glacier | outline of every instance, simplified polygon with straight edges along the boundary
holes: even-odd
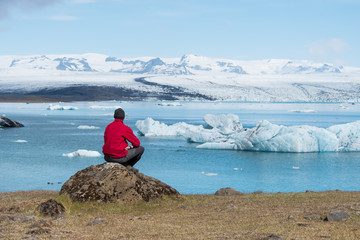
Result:
[[[102,54],[88,53],[87,54],[59,55],[5,56],[0,56],[0,94],[4,97],[12,98],[41,97],[63,101],[85,101],[90,99],[105,100],[196,100],[209,100],[255,102],[359,102],[360,74],[360,67],[340,66],[329,63],[320,63],[307,60],[276,59],[254,60],[236,60],[205,57],[187,54],[179,58],[142,57],[134,58],[119,58]]]
[[[136,121],[136,127],[142,135],[150,137],[155,136],[181,136],[192,142],[201,143],[196,148],[209,149],[235,150],[246,151],[277,152],[337,152],[360,151],[360,121],[336,125],[326,128],[322,128],[306,125],[286,126],[274,124],[266,120],[259,121],[255,127],[251,128],[243,128],[238,116],[233,114],[221,115],[216,115],[208,114],[204,116],[205,125],[192,125],[184,122],[180,122],[170,125],[148,118]]]

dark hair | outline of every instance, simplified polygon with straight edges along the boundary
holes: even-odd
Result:
[[[114,117],[115,119],[119,119],[124,120],[125,116],[125,113],[123,109],[119,108],[117,109],[116,109],[114,113]]]

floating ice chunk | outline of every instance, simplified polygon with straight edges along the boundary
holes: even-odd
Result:
[[[29,141],[25,140],[22,140],[20,139],[13,142],[20,143],[27,143]]]
[[[233,143],[219,142],[207,142],[197,146],[196,148],[203,149],[211,149],[228,150],[235,150],[237,149],[237,145]]]
[[[297,170],[299,170],[301,168],[297,166],[293,166],[292,169]]]
[[[169,102],[165,103],[158,103],[159,106],[182,106],[182,104],[177,102]]]
[[[235,140],[239,150],[262,151],[285,152],[313,152],[338,151],[338,140],[335,134],[324,129],[311,126],[292,126],[288,127],[280,125],[273,124],[265,120],[259,122],[257,126],[250,130],[237,133],[230,136]]]
[[[305,109],[303,110],[289,110],[289,112],[304,113],[314,113],[318,111],[311,109]]]
[[[77,151],[65,154],[66,153],[62,154],[62,156],[71,158],[74,157],[99,157],[102,155],[97,151],[93,151],[81,149],[77,150]]]
[[[114,109],[121,108],[121,106],[112,106],[98,105],[93,105],[88,108],[93,109]]]
[[[206,129],[201,125],[196,126],[181,122],[169,126],[149,118],[137,122],[136,125],[140,132],[146,136],[183,136],[194,142],[203,143],[196,148],[255,151],[288,152],[325,152],[348,151],[360,151],[360,121],[339,125],[335,125],[326,129],[313,126],[304,125],[296,126],[286,126],[273,124],[266,120],[260,121],[255,128],[247,129],[242,127],[236,115],[222,115],[218,116],[210,115],[206,115],[204,119],[212,129]],[[229,121],[225,120],[228,116]]]
[[[225,134],[229,134],[235,132],[233,131],[238,131],[242,129],[243,128],[242,124],[241,124],[238,116],[233,114],[231,114],[223,115],[225,114],[219,115],[208,114],[204,116],[204,120],[207,124],[213,128],[219,129],[221,133]]]
[[[216,176],[219,174],[215,173],[207,173],[203,171],[204,172],[201,172],[202,175],[209,176]]]
[[[172,125],[168,125],[164,123],[160,123],[159,121],[156,121],[151,118],[147,118],[144,120],[139,120],[136,122],[136,126],[141,133],[145,136],[183,136],[193,142],[199,142],[201,143],[209,141],[213,141],[224,136],[216,130],[208,129],[204,129],[202,125],[195,126],[182,122],[177,123]]]
[[[354,122],[345,124],[335,125],[328,128],[326,129],[330,132],[334,133],[338,139],[339,141],[339,151],[360,151],[360,121],[356,121]]]
[[[234,171],[238,171],[240,169],[236,168],[233,168]]]
[[[99,129],[99,127],[86,125],[80,125],[76,128],[86,130]]]
[[[76,110],[79,108],[72,106],[65,106],[57,105],[49,104],[48,108],[46,109],[49,110]]]

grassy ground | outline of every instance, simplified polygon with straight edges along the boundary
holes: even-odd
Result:
[[[275,234],[283,239],[360,239],[360,192],[347,192],[335,191],[323,192],[260,194],[248,194],[240,196],[189,195],[184,195],[174,198],[166,198],[148,203],[142,202],[132,205],[121,205],[114,203],[100,203],[96,202],[84,203],[72,203],[67,196],[59,196],[58,192],[42,191],[31,191],[27,192],[0,193],[0,239],[163,239],[275,239]],[[39,215],[34,209],[41,203],[51,198],[60,201],[66,208],[65,218],[57,220]],[[34,226],[35,220],[24,221],[18,220],[16,221],[2,217],[6,215],[36,216],[40,219],[48,220],[53,223],[49,226]],[[344,210],[350,214],[351,218],[341,222],[330,222],[322,220],[331,210]],[[323,218],[308,220],[303,217],[311,215],[317,215]],[[97,217],[100,223],[88,226]]]

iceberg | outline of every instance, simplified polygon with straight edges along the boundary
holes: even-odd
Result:
[[[93,109],[114,109],[121,108],[121,106],[112,106],[98,105],[93,105],[88,108]]]
[[[206,129],[201,125],[196,126],[182,122],[177,123],[172,125],[168,125],[164,123],[160,123],[159,121],[156,121],[151,118],[147,118],[144,120],[138,120],[135,125],[143,136],[182,136],[190,140],[188,141],[201,143],[209,141],[214,141],[221,138],[223,135],[215,129]]]
[[[76,110],[79,108],[72,106],[65,106],[57,105],[49,104],[48,108],[46,109],[49,110]]]
[[[65,154],[67,153],[62,154],[63,157],[67,157],[71,158],[76,157],[99,157],[102,155],[97,151],[93,151],[81,149],[78,150],[70,153]]]
[[[149,118],[137,121],[136,126],[144,136],[182,136],[192,142],[201,143],[197,148],[204,149],[214,149],[271,152],[319,152],[360,151],[360,121],[345,124],[335,125],[328,128],[321,128],[313,126],[304,125],[290,126],[277,125],[265,120],[260,121],[254,128],[243,128],[238,116],[232,114],[224,115],[214,115],[208,114],[203,117],[208,127],[200,125],[193,125],[181,122],[170,125]]]
[[[84,130],[88,130],[99,129],[99,127],[86,125],[80,125],[76,128]]]
[[[233,114],[229,114],[225,115],[226,114],[218,115],[208,114],[204,116],[204,121],[211,127],[217,129],[219,129],[221,133],[226,134],[230,134],[234,132],[235,131],[239,131],[243,128],[242,124],[241,124],[238,116]]]

